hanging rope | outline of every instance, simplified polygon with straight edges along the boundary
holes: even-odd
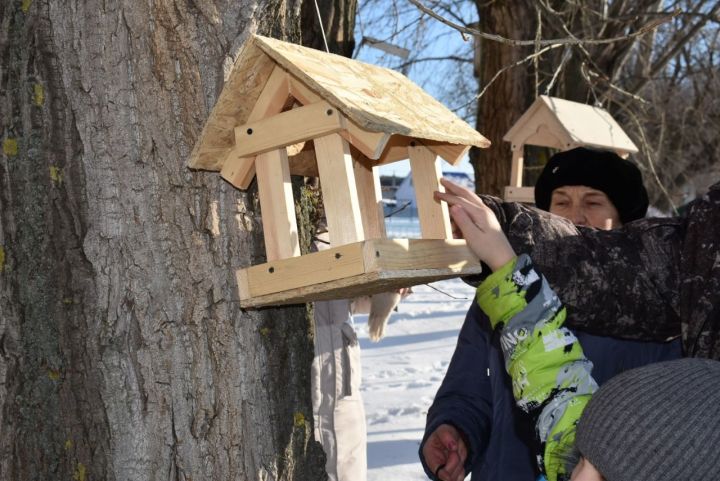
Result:
[[[324,29],[323,22],[317,0],[314,0],[315,5],[319,23],[325,47],[327,53],[330,53]]]

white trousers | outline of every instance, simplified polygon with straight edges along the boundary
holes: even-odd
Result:
[[[367,438],[364,406],[360,393],[361,372],[359,344],[352,323],[350,301],[346,300],[316,302],[314,308],[315,355],[311,370],[312,397],[315,426],[315,439],[322,444],[327,457],[326,468],[330,481],[366,481],[367,469]]]

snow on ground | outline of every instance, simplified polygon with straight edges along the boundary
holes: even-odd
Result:
[[[454,299],[425,285],[413,287],[414,293],[401,302],[397,311],[392,314],[383,339],[377,343],[370,342],[367,332],[367,316],[355,316],[355,326],[360,339],[362,358],[362,391],[366,412],[368,435],[368,481],[416,481],[427,480],[418,459],[417,453],[424,431],[426,413],[443,378],[456,344],[457,336],[475,290],[458,279],[434,282],[433,287],[462,299]]]

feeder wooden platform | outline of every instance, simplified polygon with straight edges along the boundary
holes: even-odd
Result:
[[[480,263],[462,240],[402,239],[377,239],[358,242],[277,262],[270,262],[237,271],[242,307],[253,307],[304,302],[309,298],[315,300],[345,298],[351,298],[463,275],[481,273]]]

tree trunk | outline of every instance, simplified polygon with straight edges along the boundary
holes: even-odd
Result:
[[[502,140],[503,136],[534,100],[533,76],[526,64],[505,71],[488,89],[478,103],[477,129],[493,143],[488,149],[471,148],[470,161],[474,168],[477,192],[493,195],[501,196],[510,179],[511,155],[510,145]],[[511,38],[520,39],[535,38],[535,8],[530,0],[520,0],[509,2],[490,2],[479,0],[477,5],[480,22],[478,27],[482,31],[495,33]],[[513,47],[492,41],[481,41],[479,49],[479,89],[482,90],[499,70],[516,62],[532,52],[531,49]]]
[[[354,36],[355,14],[357,7],[357,0],[316,0],[318,5],[313,1],[304,1],[301,8],[302,30],[302,43],[307,46],[325,51],[326,41],[329,52],[348,57],[352,57],[355,46]],[[317,14],[319,8],[323,21],[323,27],[319,24]],[[325,39],[321,36],[324,30]]]
[[[3,147],[0,169],[0,479],[135,480],[313,480],[325,478],[322,450],[312,438],[309,370],[313,349],[306,307],[244,311],[239,308],[234,271],[263,259],[256,189],[239,192],[214,173],[189,171],[185,164],[240,46],[252,30],[290,40],[300,40],[299,3],[235,1],[50,2],[21,0],[0,3],[0,120]]]

